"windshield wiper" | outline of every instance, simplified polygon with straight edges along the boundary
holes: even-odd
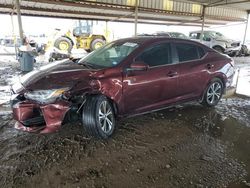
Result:
[[[81,62],[77,64],[82,65],[88,68],[89,69],[91,69],[95,67],[91,64],[86,62]]]
[[[86,62],[82,62],[78,63],[78,64],[86,66],[87,68],[98,69],[107,68],[105,66],[97,65],[98,64],[93,64]]]

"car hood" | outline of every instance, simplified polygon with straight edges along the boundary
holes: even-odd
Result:
[[[235,40],[227,38],[228,37],[222,36],[223,37],[216,36],[218,37],[213,37],[214,40],[224,42],[232,44],[230,43],[236,43],[241,42],[236,40]]]
[[[61,61],[53,63],[43,66],[36,70],[30,72],[23,76],[19,78],[19,83],[13,85],[13,90],[15,93],[19,93],[25,90],[39,90],[54,89],[63,88],[68,87],[66,88],[71,88],[75,85],[80,82],[86,82],[87,85],[93,76],[94,78],[95,76],[96,71],[95,70],[91,70],[87,68],[83,65],[80,65],[70,60],[65,60],[67,61]]]

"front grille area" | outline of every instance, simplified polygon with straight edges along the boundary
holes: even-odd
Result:
[[[238,42],[233,43],[231,45],[232,47],[236,47],[240,46],[240,43]]]
[[[45,125],[45,121],[43,116],[39,116],[37,117],[31,118],[20,122],[22,123],[22,124],[27,127],[36,126],[43,126]]]

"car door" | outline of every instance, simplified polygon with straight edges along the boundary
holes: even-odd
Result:
[[[124,104],[125,114],[138,113],[142,113],[146,111],[152,110],[159,107],[165,103],[168,99],[176,97],[175,89],[174,89],[177,85],[177,71],[172,59],[171,50],[171,44],[167,42],[159,44],[156,44],[151,47],[148,47],[133,60],[136,62],[144,62],[149,66],[148,70],[140,71],[133,70],[125,73],[123,83],[123,88]]]
[[[178,62],[179,88],[178,92],[179,92],[180,99],[187,99],[199,97],[203,91],[206,86],[208,79],[207,63],[205,63],[204,59],[203,59],[206,54],[203,48],[195,44],[188,42],[175,42],[173,45],[177,56]]]

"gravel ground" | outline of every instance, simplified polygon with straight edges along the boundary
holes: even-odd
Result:
[[[58,133],[43,135],[32,134],[18,131],[13,128],[13,122],[8,104],[2,105],[0,109],[0,187],[105,187],[110,188],[125,187],[196,187],[200,188],[211,187],[250,187],[250,152],[249,148],[250,138],[250,99],[234,98],[223,99],[216,108],[205,108],[195,103],[190,103],[165,110],[141,116],[126,119],[119,121],[115,134],[111,139],[104,141],[95,139],[87,136],[80,123],[72,123],[64,125]],[[17,66],[9,65],[2,63],[2,67],[10,67],[0,69],[0,86],[5,86],[13,80],[18,73]]]

